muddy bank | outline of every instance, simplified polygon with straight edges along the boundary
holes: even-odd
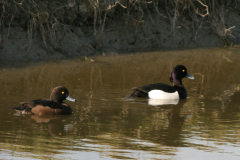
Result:
[[[79,0],[59,1],[13,1],[9,0],[0,2],[1,8],[0,12],[1,16],[0,49],[0,61],[20,61],[35,60],[58,59],[75,56],[81,56],[115,54],[120,52],[137,51],[144,51],[168,49],[179,49],[203,47],[229,46],[240,43],[240,36],[239,32],[240,26],[240,11],[238,8],[238,1],[183,1],[170,1],[166,2],[150,1],[140,1],[112,0],[101,2],[97,1],[83,1]]]

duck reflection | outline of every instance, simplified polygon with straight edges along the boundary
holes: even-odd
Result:
[[[64,125],[64,122],[70,117],[68,116],[46,116],[32,115],[31,117],[36,123],[40,123],[42,124],[44,123],[48,125],[48,131],[49,131],[51,135],[56,136],[62,136],[66,135],[67,131],[71,128],[71,125]]]
[[[167,114],[168,123],[168,127],[167,127],[161,131],[164,133],[158,133],[159,135],[157,139],[156,140],[157,143],[164,144],[168,146],[181,146],[184,144],[182,140],[182,129],[185,119],[186,121],[187,115],[180,115],[182,109],[187,100],[180,100],[178,104],[173,106],[173,104]]]
[[[170,110],[167,114],[168,119],[169,123],[169,126],[174,127],[181,127],[186,117],[187,116],[180,116],[180,113],[183,106],[186,102],[186,99],[181,100],[177,99],[148,99],[148,104],[154,106],[158,106],[171,105],[171,109]],[[164,108],[166,107],[161,107]]]
[[[171,105],[161,105],[161,103],[158,104],[158,107],[160,107],[162,112],[167,111],[166,117],[168,121],[168,126],[159,128],[160,129],[154,129],[150,131],[150,133],[153,137],[154,136],[153,142],[160,144],[163,144],[169,146],[180,146],[184,143],[180,140],[183,138],[181,132],[182,134],[182,129],[185,119],[186,121],[187,115],[181,115],[181,111],[184,105],[187,101],[188,100],[185,99],[177,101],[172,101]],[[163,122],[164,123],[160,124],[161,126],[165,123]],[[170,103],[166,103],[164,104],[168,104]]]
[[[167,113],[169,123],[169,127],[181,128],[183,124],[184,120],[185,122],[186,116],[180,116],[181,108],[180,106],[172,106],[171,109],[171,111]]]

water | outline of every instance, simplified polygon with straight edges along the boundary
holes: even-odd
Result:
[[[0,159],[134,159],[202,159],[206,160],[211,159],[224,160],[228,158],[239,159],[240,135],[240,78],[239,69],[240,49],[236,48],[225,49],[221,48],[213,49],[199,49],[180,51],[172,51],[116,55],[112,55],[104,57],[92,57],[93,62],[87,61],[82,58],[76,58],[68,60],[60,60],[52,62],[29,63],[23,64],[1,64],[0,75],[1,90],[0,95],[1,104],[0,121]],[[188,72],[195,77],[195,80],[183,79],[183,83],[188,92],[188,99],[175,102],[171,104],[160,105],[146,99],[125,97],[132,92],[131,88],[137,86],[160,82],[170,84],[169,77],[171,68],[177,64],[183,64],[188,67]],[[18,106],[19,102],[49,97],[52,89],[59,85],[67,87],[72,97],[79,101],[75,103],[66,101],[73,108],[73,114],[69,116],[51,116],[19,115],[11,108]]]

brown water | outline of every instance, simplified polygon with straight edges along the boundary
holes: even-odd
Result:
[[[116,55],[101,57],[93,57],[94,62],[88,62],[78,58],[70,60],[61,60],[53,62],[30,63],[22,64],[2,65],[0,71],[0,83],[1,87],[0,98],[1,102],[0,123],[0,159],[185,159],[224,160],[228,158],[239,159],[240,155],[239,149],[240,145],[240,76],[239,71],[240,49],[236,48],[226,49],[200,49],[180,51],[174,51]],[[160,82],[170,84],[169,79],[170,69],[178,63],[187,66],[189,73],[194,76],[196,80],[183,79],[184,85],[188,92],[188,99],[179,101],[174,105],[153,105],[146,99],[135,98],[135,99],[125,97],[132,92],[131,88],[137,86]],[[73,108],[73,114],[69,116],[49,116],[19,115],[11,108],[18,106],[19,102],[43,98],[48,98],[52,89],[60,85],[67,87],[71,96],[77,99],[77,103],[66,101]]]

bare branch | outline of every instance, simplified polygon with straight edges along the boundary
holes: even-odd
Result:
[[[113,6],[109,5],[108,9],[107,7],[108,10],[113,8],[114,7],[118,4],[122,7],[124,8],[128,8],[127,7],[118,2],[115,2],[115,5],[111,5]]]
[[[204,4],[199,0],[197,0],[202,6],[206,7],[206,11],[207,11],[205,15],[204,13],[204,15],[199,13],[198,10],[198,8],[196,12],[196,13],[203,17],[208,16],[206,15],[210,15],[209,14],[208,6]]]

